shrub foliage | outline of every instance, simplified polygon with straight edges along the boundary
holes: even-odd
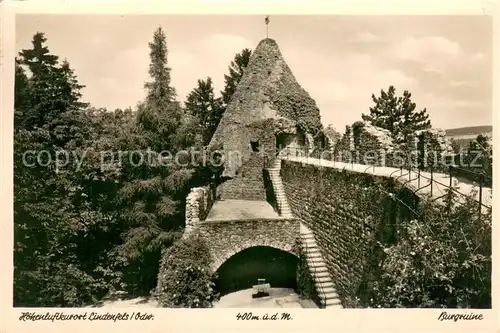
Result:
[[[161,265],[158,280],[158,287],[156,291],[156,296],[160,304],[165,307],[180,308],[207,308],[212,307],[212,302],[218,299],[219,295],[215,289],[215,279],[216,275],[210,270],[211,259],[207,245],[199,235],[195,234],[190,237],[177,242],[171,247],[166,250]]]

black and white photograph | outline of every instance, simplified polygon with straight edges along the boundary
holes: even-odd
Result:
[[[436,309],[435,321],[457,322],[453,310],[462,309],[462,320],[477,320],[481,309],[492,309],[493,103],[493,16],[483,15],[221,15],[16,14],[15,19],[15,59],[13,115],[13,308],[126,308],[132,311],[150,311],[161,308],[215,308],[256,309],[238,313],[242,320],[260,319],[259,309],[273,309],[285,318],[290,309]]]

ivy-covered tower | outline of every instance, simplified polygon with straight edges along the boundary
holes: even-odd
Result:
[[[314,135],[321,129],[320,112],[315,102],[305,90],[299,85],[283,57],[276,42],[272,39],[267,38],[259,42],[251,57],[243,75],[212,138],[210,146],[222,147],[226,161],[223,176],[233,178],[237,177],[258,180],[258,173],[262,174],[262,161],[265,153],[271,160],[277,148],[281,148],[292,145],[305,146],[307,137]],[[243,178],[242,186],[246,185]]]

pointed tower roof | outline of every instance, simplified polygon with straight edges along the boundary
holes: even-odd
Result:
[[[254,140],[256,134],[255,125],[269,119],[283,119],[291,121],[307,132],[314,133],[321,128],[320,115],[319,110],[315,102],[305,90],[298,83],[285,61],[275,40],[267,38],[260,42],[252,53],[249,62],[239,83],[213,136],[210,145],[222,144],[225,152],[241,152],[244,160],[247,155],[250,140]],[[228,176],[234,175],[235,170],[230,168],[224,174]]]

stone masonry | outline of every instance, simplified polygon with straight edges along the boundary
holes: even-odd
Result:
[[[213,188],[209,186],[201,187],[192,188],[186,199],[185,220],[185,229],[183,237],[188,237],[198,226],[200,222],[204,220],[207,216],[215,200],[215,192]]]
[[[266,200],[266,194],[263,179],[263,169],[264,163],[263,158],[259,153],[254,153],[239,170],[238,174],[234,178],[226,180],[218,188],[218,195],[221,200],[229,199],[252,200]]]
[[[214,272],[228,259],[235,254],[245,249],[256,246],[267,246],[282,250],[297,255],[293,251],[293,246],[296,242],[299,234],[299,222],[294,219],[257,219],[253,220],[225,221],[212,221],[200,224],[198,230],[209,246],[213,261],[212,268]]]
[[[335,179],[339,177],[340,171],[288,161],[283,161],[281,172],[286,195],[294,215],[303,221],[306,227],[311,231],[310,236],[319,249],[319,253],[324,260],[329,274],[341,298],[352,293],[358,286],[367,262],[368,251],[366,238],[374,227],[370,225],[369,220],[365,220],[360,207],[356,207],[352,200],[344,196],[346,192],[342,187],[344,183],[338,183],[337,188]],[[347,191],[347,195],[354,197],[359,194]]]

